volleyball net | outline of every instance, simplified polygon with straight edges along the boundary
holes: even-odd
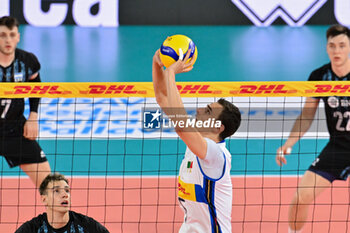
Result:
[[[177,175],[186,147],[169,125],[168,120],[155,101],[152,83],[136,83],[1,83],[0,98],[15,98],[42,97],[39,112],[39,126],[40,130],[38,141],[47,157],[53,172],[60,172],[69,178],[72,191],[72,210],[86,214],[101,222],[112,232],[178,232],[183,220],[183,214],[177,204]],[[318,155],[327,142],[328,136],[323,104],[321,103],[310,130],[294,147],[291,155],[287,157],[287,164],[279,168],[275,161],[276,151],[288,137],[295,120],[301,112],[306,96],[348,96],[350,91],[350,82],[277,82],[177,82],[186,109],[191,111],[222,98],[232,102],[240,109],[242,116],[241,127],[233,136],[226,140],[227,147],[232,154],[231,171],[233,187],[232,224],[233,232],[286,232],[288,207],[297,186],[299,179]],[[2,158],[0,178],[0,232],[12,232],[22,223],[44,211],[37,191],[29,179],[17,168],[10,169]],[[310,209],[305,232],[346,232],[349,224],[349,193],[348,184],[344,182],[335,182],[330,189],[320,196]],[[24,114],[28,114],[28,107]]]

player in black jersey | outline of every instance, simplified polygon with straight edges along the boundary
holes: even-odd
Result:
[[[42,181],[50,172],[50,167],[45,155],[36,140],[38,133],[38,118],[37,114],[40,98],[29,98],[30,108],[30,113],[27,120],[23,115],[24,109],[24,99],[16,99],[0,98],[0,155],[4,156],[10,167],[19,166],[30,178],[37,188]],[[17,45],[20,39],[20,35],[18,31],[18,23],[16,19],[8,16],[0,17],[0,78],[2,82],[40,82],[40,73],[39,75],[40,64],[34,54],[18,49]]]
[[[70,188],[67,179],[62,175],[58,173],[50,174],[42,181],[39,190],[42,201],[46,208],[46,213],[41,214],[31,220],[24,223],[15,233],[108,233],[109,231],[97,221],[87,216],[69,210],[71,203]]]
[[[349,174],[350,170],[350,97],[329,96],[317,98],[307,97],[301,115],[297,118],[289,137],[282,147],[278,148],[277,153],[276,160],[279,165],[286,162],[285,154],[290,154],[292,146],[303,136],[310,127],[313,120],[321,98],[324,102],[327,125],[330,136],[329,142],[325,147],[320,154],[305,173],[300,182],[289,209],[289,232],[295,233],[300,232],[307,218],[308,212],[308,207],[321,192],[330,187],[331,183],[335,180],[346,180]],[[350,81],[350,32],[349,28],[339,25],[334,25],[327,30],[327,53],[331,62],[313,71],[309,77],[309,81]]]

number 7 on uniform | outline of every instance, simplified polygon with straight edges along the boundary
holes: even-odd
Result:
[[[11,99],[2,99],[1,102],[1,106],[5,106],[3,111],[1,115],[1,119],[4,119],[8,111],[11,104]]]

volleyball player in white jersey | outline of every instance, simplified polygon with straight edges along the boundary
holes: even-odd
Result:
[[[224,139],[235,133],[239,126],[241,121],[241,115],[238,108],[231,103],[221,98],[219,101],[209,104],[204,108],[197,109],[196,121],[203,121],[210,120],[221,123],[211,128],[201,128],[181,127],[178,125],[175,129],[177,133],[187,146],[186,152],[180,168],[179,174],[178,195],[180,205],[184,211],[185,216],[184,221],[180,229],[181,233],[231,232],[232,187],[230,175],[231,161],[231,153],[226,149]],[[190,52],[188,52],[184,59],[180,59],[172,65],[165,69],[159,58],[159,50],[157,50],[153,58],[153,65],[152,72],[154,89],[157,102],[162,109],[173,122],[177,122],[186,121],[186,112],[176,85],[175,74],[191,71],[193,67],[193,62],[186,63],[189,57]]]

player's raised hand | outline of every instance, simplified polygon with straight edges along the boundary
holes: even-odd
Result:
[[[185,57],[184,58],[184,54],[181,48],[179,50],[179,59],[166,69],[173,70],[175,74],[187,72],[191,71],[193,69],[193,65],[195,61],[192,59],[189,61],[188,62],[191,53],[191,49],[188,50]]]
[[[290,147],[283,145],[283,146],[277,149],[276,159],[276,163],[280,166],[282,166],[282,165],[287,163],[285,156],[285,155],[289,155],[291,152],[291,147]]]
[[[160,54],[160,50],[158,49],[155,53],[153,57],[153,62],[159,66],[162,67],[164,66],[162,62],[161,63]]]

